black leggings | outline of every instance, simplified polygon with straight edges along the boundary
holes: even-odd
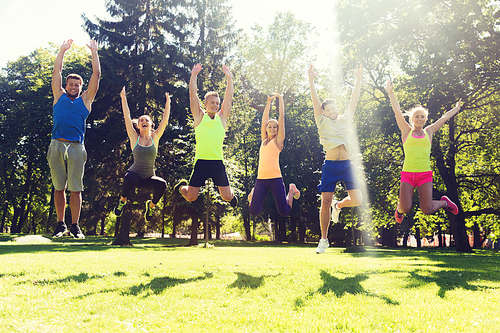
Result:
[[[161,198],[164,193],[166,189],[166,184],[165,180],[159,177],[155,176],[149,177],[151,178],[142,179],[135,173],[131,171],[127,171],[124,177],[124,180],[121,191],[121,196],[127,198],[129,194],[133,189],[137,188],[152,189],[154,190],[152,202],[156,205]]]

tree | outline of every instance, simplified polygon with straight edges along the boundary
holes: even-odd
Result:
[[[500,214],[497,197],[500,173],[497,160],[489,159],[496,154],[486,154],[487,158],[470,158],[477,149],[489,152],[499,143],[497,138],[483,140],[498,130],[498,108],[500,97],[498,93],[499,52],[498,6],[488,1],[449,1],[445,2],[425,1],[387,1],[375,2],[343,1],[338,8],[340,32],[346,62],[357,60],[363,61],[368,69],[370,81],[368,90],[372,97],[371,102],[376,104],[387,104],[382,87],[390,72],[397,73],[397,86],[401,87],[399,95],[405,109],[420,102],[431,111],[429,121],[433,122],[459,99],[463,97],[464,111],[447,124],[433,139],[433,162],[437,171],[434,182],[438,195],[446,194],[462,208],[457,216],[447,214],[458,252],[470,252],[465,218],[486,213]],[[393,152],[386,148],[397,146],[394,125],[383,126],[393,121],[387,118],[389,109],[380,105],[373,114],[366,113],[367,117],[381,119],[381,126],[372,126],[366,118],[367,126],[364,130],[367,136],[363,148],[372,150],[382,156],[382,167],[368,173],[382,173],[394,172],[391,165],[400,165],[400,162],[392,163]],[[476,201],[479,207],[466,211],[471,189],[487,185],[489,189],[481,193],[481,201]],[[389,213],[395,207],[396,193],[392,190]],[[380,180],[373,174],[368,178]],[[379,206],[378,211],[384,211],[383,207]],[[390,175],[383,178],[391,179]]]
[[[30,230],[35,233],[43,231],[49,220],[47,207],[50,201],[52,188],[46,154],[51,139],[52,113],[51,73],[58,47],[52,46],[46,49],[37,49],[28,56],[24,56],[13,62],[9,63],[2,73],[0,81],[1,99],[1,113],[0,124],[2,135],[0,135],[1,183],[1,196],[5,203],[2,212],[2,230],[6,225],[7,215],[11,213],[10,224],[11,232],[18,233]],[[91,77],[84,75],[88,70],[90,63],[88,53],[84,47],[74,47],[68,53],[65,63],[65,71],[81,73],[83,77]]]
[[[107,2],[107,11],[116,21],[98,20],[94,23],[84,15],[85,27],[88,33],[105,46],[101,53],[106,87],[101,87],[102,94],[95,102],[95,108],[101,110],[95,114],[93,120],[91,150],[89,151],[90,169],[86,174],[102,184],[94,189],[98,192],[111,193],[116,202],[121,182],[117,182],[125,172],[125,166],[131,163],[126,146],[127,139],[122,120],[118,97],[121,87],[127,85],[129,105],[134,117],[149,113],[155,123],[161,116],[164,103],[164,93],[169,92],[172,97],[172,110],[169,123],[174,125],[167,129],[163,137],[158,151],[160,176],[164,175],[163,170],[171,170],[177,163],[170,152],[174,143],[174,139],[185,131],[187,96],[185,84],[188,72],[187,47],[187,29],[188,19],[185,14],[186,2],[181,0],[165,2],[146,0],[136,1],[118,0]],[[167,182],[174,183],[177,177],[176,173],[165,172]],[[151,193],[139,192],[139,197],[135,199],[144,203]],[[122,228],[128,228],[130,223],[121,218]],[[124,230],[122,235],[128,234],[128,230]],[[114,132],[113,139],[108,135]]]
[[[308,99],[303,96],[303,80],[310,57],[310,50],[312,45],[308,42],[310,34],[314,32],[310,25],[295,18],[292,13],[277,13],[273,23],[265,30],[257,24],[252,30],[252,36],[245,36],[239,46],[238,70],[241,80],[241,91],[244,92],[246,107],[238,108],[237,118],[241,121],[233,129],[235,144],[232,148],[233,154],[241,157],[240,162],[244,165],[245,175],[245,192],[250,193],[252,183],[256,176],[260,142],[260,122],[266,99],[266,95],[276,91],[284,94],[287,133],[281,158],[281,170],[285,184],[295,181],[299,188],[304,189],[311,185],[298,180],[299,175],[309,180],[309,175],[320,166],[311,164],[317,161],[309,159],[309,153],[321,159],[321,150],[312,118],[308,111]],[[274,204],[265,205],[262,214],[266,216],[271,216],[275,223],[275,241],[280,242],[289,236],[292,241],[305,240],[305,230],[304,221],[309,221],[305,208],[309,195],[312,200],[307,202],[317,207],[317,199],[314,192],[307,192],[302,200],[294,203],[294,208],[289,219],[279,219]],[[250,219],[247,210],[243,215],[248,240],[250,236]],[[301,158],[301,163],[297,163],[293,156],[302,156],[308,155],[305,160]],[[311,142],[315,148],[311,149]]]

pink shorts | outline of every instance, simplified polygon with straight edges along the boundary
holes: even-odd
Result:
[[[408,183],[414,187],[417,187],[424,184],[425,183],[432,182],[433,180],[433,173],[432,171],[422,172],[409,172],[401,171],[401,182],[405,182]]]

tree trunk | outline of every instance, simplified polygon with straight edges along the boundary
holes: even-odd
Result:
[[[381,237],[381,243],[383,246],[392,247],[397,247],[396,233],[396,229],[394,225],[390,228],[386,228],[382,227],[380,231]]]
[[[462,208],[459,200],[458,191],[458,186],[455,171],[456,162],[455,161],[456,148],[453,142],[455,142],[454,135],[454,120],[453,118],[449,120],[449,139],[452,143],[448,150],[448,154],[445,161],[442,149],[441,149],[439,136],[433,136],[433,150],[435,151],[436,161],[436,165],[447,189],[446,194],[459,208],[459,214],[455,216],[448,212],[447,214],[450,222],[451,231],[454,237],[456,252],[472,252],[469,242],[465,222],[465,218],[462,212]]]
[[[479,227],[477,223],[474,223],[473,228],[473,248],[477,249],[481,248],[481,243],[480,231]]]
[[[441,248],[444,247],[443,240],[443,234],[441,229],[439,226],[438,231],[438,241],[439,245],[437,245]]]
[[[216,220],[216,240],[220,240],[221,238],[221,228],[220,215],[217,215]]]
[[[51,216],[53,215],[54,209],[54,192],[55,190],[53,186],[52,185],[51,196],[49,206],[49,210],[46,223],[46,233],[50,233],[51,222]]]
[[[120,229],[121,219],[123,217],[117,217],[116,220],[115,224],[114,237],[117,237],[119,233]]]
[[[209,224],[209,218],[211,207],[211,201],[209,198],[206,207],[206,217],[204,225],[204,238],[206,242],[210,239],[211,239],[211,232]],[[207,197],[209,197],[208,194]]]
[[[2,219],[0,225],[0,233],[6,232],[4,230],[5,226],[5,222],[7,214],[8,208],[8,201],[5,201],[4,203],[2,215]]]
[[[117,218],[117,225],[121,225],[117,238],[113,241],[112,245],[129,246],[133,246],[133,245],[130,240],[129,231],[130,233],[131,218],[132,216],[130,210],[126,210],[121,217]]]
[[[100,235],[103,236],[105,235],[105,216],[104,214],[101,218],[100,223],[101,221],[100,228]]]
[[[420,229],[418,225],[416,225],[415,228],[415,233],[417,248],[421,248],[421,240]]]
[[[455,216],[448,212],[448,216],[450,220],[450,224],[455,244],[455,250],[458,252],[467,253],[471,253],[472,251],[466,229],[465,223],[465,219],[462,212]],[[452,201],[454,199],[450,198]]]
[[[251,241],[252,239],[251,227],[250,222],[250,216],[248,212],[248,209],[245,209],[245,212],[243,216],[244,228],[245,230],[246,240]]]
[[[198,245],[198,227],[199,223],[198,218],[196,213],[193,213],[191,218],[192,220],[191,230],[191,234],[190,241],[188,245],[193,246]]]
[[[298,242],[302,244],[305,243],[306,237],[306,229],[304,221],[305,220],[301,217],[299,217],[298,228]]]

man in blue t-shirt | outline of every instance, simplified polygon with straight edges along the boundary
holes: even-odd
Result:
[[[96,41],[92,39],[87,46],[91,52],[93,74],[90,79],[87,90],[82,93],[83,80],[78,74],[71,74],[66,77],[66,87],[62,88],[62,71],[64,54],[71,46],[74,41],[70,39],[62,44],[54,65],[52,80],[52,89],[54,98],[53,107],[53,123],[52,138],[47,155],[54,187],[54,200],[58,223],[52,237],[60,237],[67,234],[68,230],[64,220],[66,203],[66,188],[71,192],[70,199],[70,206],[72,222],[69,232],[76,238],[85,238],[78,224],[82,202],[83,180],[84,167],[87,155],[84,145],[85,122],[91,110],[91,105],[98,90],[100,75],[100,65],[97,52],[98,46]]]

